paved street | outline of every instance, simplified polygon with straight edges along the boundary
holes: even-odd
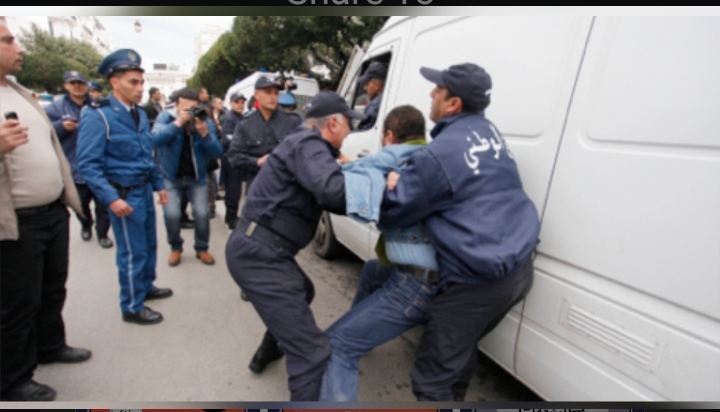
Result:
[[[226,269],[223,250],[230,230],[223,224],[224,206],[221,200],[217,204],[217,217],[211,221],[210,251],[217,258],[214,266],[203,265],[195,256],[193,249],[193,229],[184,229],[185,249],[180,266],[169,267],[166,260],[169,252],[161,207],[157,206],[159,248],[156,286],[173,288],[174,296],[168,299],[148,302],[150,307],[161,312],[166,319],[158,325],[144,326],[123,322],[120,314],[115,249],[102,249],[93,234],[92,242],[84,242],[80,237],[80,227],[74,215],[71,219],[70,264],[67,301],[64,312],[69,345],[90,348],[94,356],[86,363],[74,365],[62,364],[39,366],[34,379],[57,389],[59,401],[289,401],[284,360],[273,363],[260,375],[253,374],[247,366],[265,330],[251,304],[240,299],[239,290]],[[421,328],[417,328],[375,350],[362,360],[359,402],[413,401],[409,375]],[[309,247],[299,253],[297,260],[315,283],[316,297],[312,305],[318,325],[324,329],[348,310],[354,293],[362,261],[352,256],[330,262],[318,258]],[[535,395],[486,358],[482,358],[466,401],[540,400]]]

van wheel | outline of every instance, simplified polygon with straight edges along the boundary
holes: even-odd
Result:
[[[313,242],[313,248],[316,254],[321,258],[330,260],[338,257],[343,250],[343,246],[335,238],[328,212],[323,212],[318,224]]]

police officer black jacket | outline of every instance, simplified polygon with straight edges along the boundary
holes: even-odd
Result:
[[[302,122],[297,118],[281,110],[275,110],[269,120],[265,120],[260,110],[255,110],[246,119],[238,123],[233,134],[228,154],[228,160],[233,167],[246,173],[249,184],[260,169],[257,165],[258,159],[269,153],[294,129]]]
[[[245,206],[241,214],[244,218],[254,221],[281,236],[299,250],[307,246],[312,239],[321,214],[324,209],[332,213],[346,215],[345,178],[336,159],[340,152],[324,139],[317,128],[309,129],[302,126],[295,129],[272,153],[256,177],[256,184],[250,186]]]

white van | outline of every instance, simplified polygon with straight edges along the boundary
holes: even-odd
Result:
[[[303,117],[302,109],[306,104],[319,90],[318,82],[313,78],[304,77],[293,74],[293,82],[297,85],[297,89],[291,91],[296,98],[297,107],[296,112]],[[253,95],[255,90],[254,87],[255,83],[259,77],[266,76],[273,79],[279,76],[279,72],[263,72],[257,71],[229,88],[226,93],[224,101],[225,108],[230,108],[230,96],[234,93],[239,91],[249,100]],[[246,106],[245,110],[248,111],[250,108]],[[288,72],[286,76],[290,75]]]
[[[379,119],[373,129],[351,133],[344,142],[343,152],[354,157],[372,154],[381,148],[380,130],[385,114],[395,106],[411,103],[428,115],[432,85],[420,76],[420,66],[443,69],[455,63],[472,62],[484,67],[493,78],[493,100],[485,113],[504,135],[518,163],[524,187],[538,209],[542,223],[533,289],[525,301],[514,308],[497,328],[479,343],[481,350],[548,401],[720,401],[720,115],[720,18],[716,17],[391,17],[364,53],[358,52],[338,90],[352,106],[358,97],[357,78],[372,60],[390,63]],[[348,218],[324,215],[313,243],[317,254],[330,257],[340,243],[363,259],[373,258],[378,231]]]

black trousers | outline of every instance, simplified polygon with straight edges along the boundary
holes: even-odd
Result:
[[[39,360],[53,359],[65,347],[65,329],[61,313],[66,297],[65,286],[68,274],[69,211],[59,202],[55,202],[45,211],[34,213],[24,213],[18,210],[19,240],[0,240],[0,379],[1,383],[0,392],[10,390],[16,385],[31,379]]]
[[[82,205],[83,212],[86,218],[83,218],[79,215],[77,215],[79,221],[84,229],[90,229],[94,223],[90,208],[91,200],[95,205],[96,227],[96,232],[98,237],[107,237],[110,226],[110,222],[108,214],[108,206],[102,204],[86,184],[80,184],[76,183],[76,187],[80,196]]]
[[[224,154],[221,160],[222,169],[225,171],[225,191],[226,189],[225,197],[226,215],[234,216],[238,216],[238,211],[242,193],[242,183],[244,179],[244,173],[232,167]]]
[[[309,305],[313,300],[315,292],[312,282],[299,266],[291,253],[274,249],[247,237],[238,230],[234,230],[226,246],[226,260],[229,270],[235,281],[246,294],[271,334],[277,339],[286,354],[286,368],[289,376],[288,385],[293,402],[318,400],[321,382],[331,351],[329,340],[322,330],[318,328]]]
[[[477,345],[480,339],[493,330],[510,310],[526,296],[532,286],[533,272],[532,258],[527,258],[515,274],[490,284],[481,286],[453,283],[447,285],[433,298],[428,309],[429,320],[422,337],[412,372],[413,392],[419,401],[454,401],[453,388],[467,388],[477,363]]]

